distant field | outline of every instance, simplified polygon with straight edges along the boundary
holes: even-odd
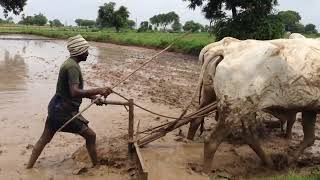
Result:
[[[65,39],[69,37],[80,33],[84,37],[88,40],[93,41],[102,42],[106,42],[125,45],[130,45],[146,47],[153,48],[164,48],[172,41],[176,38],[182,35],[184,33],[175,33],[155,32],[151,32],[139,33],[131,31],[117,33],[112,30],[104,30],[100,31],[96,29],[62,28],[39,27],[33,26],[0,26],[0,33],[10,33],[31,34],[54,38]],[[215,38],[207,33],[193,33],[175,43],[169,51],[179,52],[196,55],[198,55],[202,48],[206,45],[210,43],[214,42]]]
[[[117,33],[112,29],[101,30],[97,29],[76,28],[65,27],[57,28],[53,28],[46,26],[32,26],[14,25],[9,26],[0,26],[0,33],[9,33],[30,34],[39,35],[52,38],[65,39],[75,35],[80,34],[88,40],[90,41],[103,42],[125,45],[142,46],[142,47],[155,48],[161,49],[167,46],[176,38],[184,34],[182,33],[154,32],[148,32],[138,33],[131,30],[127,30],[124,32]],[[215,41],[215,37],[211,36],[207,33],[193,33],[175,43],[169,51],[178,52],[195,55],[198,55],[202,48],[207,45]],[[320,37],[320,34],[303,34],[309,38],[316,38]]]

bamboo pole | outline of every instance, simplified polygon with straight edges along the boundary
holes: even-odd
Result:
[[[103,100],[102,103],[106,105],[110,104],[111,105],[116,105],[129,106],[129,103],[128,102],[116,101],[107,100]]]

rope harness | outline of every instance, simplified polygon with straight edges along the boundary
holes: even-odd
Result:
[[[158,116],[171,119],[174,119],[175,121],[170,122],[151,128],[144,130],[140,132],[135,132],[138,134],[143,134],[149,132],[155,132],[161,128],[164,128],[166,125],[165,131],[169,132],[173,129],[170,128],[174,128],[177,123],[182,120],[191,120],[208,116],[214,113],[215,113],[217,102],[214,102],[210,104],[202,108],[201,108],[194,112],[182,117],[181,115],[179,118],[175,117],[172,117],[164,115],[154,112],[135,103],[133,105],[145,111]],[[113,92],[113,93],[126,100],[130,100],[129,99],[118,93],[114,91]]]

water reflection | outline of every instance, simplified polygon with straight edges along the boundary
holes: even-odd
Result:
[[[42,48],[46,45],[45,41],[31,41],[35,44],[33,45],[40,48]],[[27,40],[26,42],[28,43],[31,42]]]
[[[25,55],[26,51],[26,45],[24,45],[22,49],[22,51]]]
[[[24,89],[26,83],[26,79],[28,71],[28,69],[24,60],[22,56],[18,54],[12,55],[11,57],[9,52],[5,50],[4,53],[4,57],[3,61],[0,61],[0,91],[11,91],[20,90]]]
[[[129,55],[130,52],[129,52],[125,50],[120,47],[116,48],[111,48],[107,46],[103,46],[99,44],[96,44],[96,48],[89,50],[91,51],[90,53],[97,58],[97,62],[100,63],[106,63],[111,64],[109,63],[116,64],[120,64],[124,62],[122,61],[125,61]]]

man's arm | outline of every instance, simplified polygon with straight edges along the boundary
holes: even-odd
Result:
[[[110,93],[111,95],[112,91],[111,88],[99,88],[87,90],[80,89],[78,84],[70,84],[69,87],[70,91],[70,95],[74,98],[91,98],[89,99],[95,98],[96,95],[101,95],[107,97]]]
[[[111,95],[112,91],[111,88],[99,88],[87,90],[82,90],[84,89],[79,88],[80,80],[79,81],[80,73],[81,73],[77,68],[73,67],[72,67],[68,69],[68,81],[70,93],[71,97],[76,98],[89,98],[97,95],[101,95],[107,97],[110,93]]]

